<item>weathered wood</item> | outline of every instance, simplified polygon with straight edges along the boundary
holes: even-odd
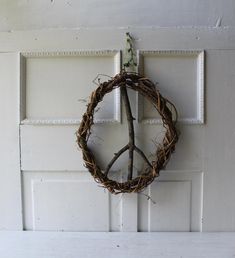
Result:
[[[109,171],[110,171],[111,168],[115,161],[127,150],[128,150],[129,146],[127,145],[125,146],[116,153],[115,154],[113,158],[109,163],[106,168],[104,173],[107,177]]]
[[[227,258],[234,257],[235,251],[234,247],[235,239],[235,233],[150,233],[106,233],[94,232],[90,233],[64,232],[0,232],[0,257],[9,258],[63,258],[67,257],[71,258],[84,257],[121,258],[119,257],[131,258],[154,257],[161,257],[174,258],[178,257],[193,258],[197,257],[216,258]]]
[[[134,119],[132,115],[130,103],[126,87],[124,86],[122,87],[121,88],[121,94],[125,107],[127,119],[128,124],[129,138],[129,142],[128,147],[129,145],[129,152],[128,171],[128,180],[132,180],[133,172],[133,162],[134,155],[133,155],[135,147],[135,141],[134,136],[135,138],[134,131],[134,127],[133,123]]]

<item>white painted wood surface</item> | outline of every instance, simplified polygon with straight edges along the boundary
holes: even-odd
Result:
[[[7,159],[1,162],[1,178],[2,188],[6,194],[1,197],[0,208],[12,204],[15,213],[8,224],[8,213],[1,213],[2,228],[21,230],[23,221],[25,230],[84,231],[215,231],[235,231],[234,185],[235,179],[233,171],[234,164],[233,155],[235,150],[234,139],[234,129],[235,122],[233,118],[234,98],[235,34],[235,30],[229,28],[225,30],[215,29],[143,29],[133,30],[133,34],[140,39],[136,41],[136,49],[147,51],[168,51],[172,53],[184,50],[195,51],[204,50],[206,59],[204,70],[206,100],[201,99],[196,89],[199,82],[195,82],[187,89],[183,72],[177,78],[177,85],[184,81],[185,91],[190,90],[186,98],[182,98],[182,105],[188,106],[191,100],[195,103],[205,104],[205,124],[178,124],[181,135],[176,151],[162,175],[145,193],[150,194],[155,204],[144,195],[110,196],[95,184],[88,173],[85,181],[83,177],[84,169],[82,159],[75,142],[75,133],[77,126],[60,116],[60,111],[71,111],[74,103],[69,101],[73,91],[68,96],[64,96],[66,105],[60,106],[57,113],[50,111],[49,84],[45,88],[44,96],[48,97],[45,102],[33,102],[33,94],[29,94],[30,84],[25,91],[25,97],[21,98],[21,107],[31,108],[40,113],[41,109],[51,114],[51,119],[57,123],[23,123],[20,126],[21,165],[22,183],[20,179],[19,153],[7,151],[7,157],[13,157],[14,163],[6,163]],[[8,58],[3,58],[2,69],[7,69],[8,93],[1,95],[4,105],[9,104],[12,114],[6,118],[5,105],[1,110],[1,114],[7,125],[2,124],[3,132],[1,151],[16,149],[20,146],[18,137],[19,115],[19,63],[18,52],[29,53],[37,52],[41,53],[72,53],[82,51],[122,49],[125,29],[109,30],[73,30],[0,33],[0,48],[2,52],[10,51],[14,54],[0,54],[14,56],[8,64]],[[123,109],[120,115],[121,123],[104,123],[96,124],[91,141],[95,154],[103,160],[101,168],[111,159],[113,155],[126,141],[127,136],[125,115]],[[156,148],[154,141],[161,141],[162,129],[160,124],[144,124],[136,121],[135,128],[137,133],[136,141],[149,156]],[[43,54],[39,63],[32,57],[37,64],[27,76],[35,79],[36,83],[33,87],[40,93],[40,79],[43,83],[43,73],[37,75],[37,70],[47,62],[47,56]],[[63,79],[64,68],[57,64],[53,56],[49,68],[43,71],[48,75],[57,74]],[[112,175],[121,179],[125,171],[124,165],[128,157],[124,155],[119,166],[114,166]],[[170,73],[173,68],[166,63],[165,56],[159,61],[156,54],[151,61],[152,65],[165,63],[162,73]],[[120,61],[120,55],[118,63],[115,58],[111,58],[104,68],[113,70]],[[136,115],[141,106],[134,92],[131,96]],[[190,60],[190,64],[187,71],[196,74],[198,67],[194,65],[194,60]],[[95,221],[91,214],[96,212],[99,203],[99,222]],[[117,110],[113,106],[109,110],[112,118],[117,117]],[[81,94],[88,89],[81,87],[74,95]],[[176,88],[176,93],[168,96],[173,102],[178,93]],[[142,163],[137,161],[136,172],[141,169]],[[10,173],[12,164],[16,165],[14,175]],[[70,58],[65,57],[63,65],[71,62]],[[23,207],[21,215],[21,194],[22,189]],[[182,61],[182,56],[174,56],[178,61]],[[80,207],[85,207],[89,216],[83,211]],[[26,102],[27,97],[32,98],[32,102]],[[8,142],[8,133],[13,140]],[[195,77],[186,76],[187,81]],[[14,190],[9,192],[11,183]],[[190,114],[194,114],[194,109],[190,109]],[[55,84],[53,75],[50,79]],[[83,191],[87,193],[80,197]],[[95,69],[99,69],[96,62]],[[53,84],[53,91],[57,86]],[[187,66],[183,62],[182,67]],[[22,121],[26,117],[21,116]]]
[[[193,172],[188,169],[184,171],[180,170],[174,174],[168,173],[168,180],[161,183],[152,185],[145,194],[151,196],[155,205],[148,205],[148,212],[142,217],[143,223],[148,223],[147,227],[138,224],[138,218],[144,207],[135,194],[129,195],[122,195],[121,200],[115,208],[109,205],[109,197],[97,189],[89,187],[95,185],[88,176],[88,181],[83,179],[84,170],[81,155],[75,147],[75,140],[74,133],[76,128],[68,123],[63,123],[59,126],[52,121],[61,121],[66,116],[78,121],[84,112],[85,104],[78,106],[78,99],[82,99],[91,92],[92,79],[97,75],[102,64],[101,74],[112,75],[118,72],[114,68],[120,66],[121,56],[118,52],[107,51],[61,52],[31,52],[22,54],[25,64],[25,71],[21,74],[23,85],[21,85],[23,96],[21,106],[25,107],[25,118],[32,123],[21,122],[21,159],[23,179],[24,230],[87,231],[110,231],[114,226],[110,225],[111,217],[118,211],[119,220],[118,231],[135,231],[139,230],[156,231],[200,231],[202,220],[202,193],[202,180],[198,180],[198,191],[192,193],[191,180],[187,180]],[[202,123],[204,119],[202,110],[204,105],[203,95],[198,94],[199,91],[203,92],[204,65],[203,52],[193,51],[183,51],[141,52],[137,53],[144,57],[141,67],[148,77],[154,80],[158,77],[152,74],[154,70],[158,71],[158,65],[161,74],[165,75],[160,83],[169,85],[171,94],[166,91],[165,95],[172,95],[173,101],[178,99],[179,105],[189,111],[181,115],[182,122],[191,121]],[[114,153],[125,145],[126,118],[122,107],[122,116],[118,119],[122,124],[110,126],[107,122],[94,127],[89,145],[96,153],[97,160],[102,159],[106,165]],[[162,125],[145,124],[146,130],[142,130],[142,124],[136,119],[135,127],[138,133],[139,146],[144,147],[146,155],[150,156],[154,151],[152,147],[156,148],[153,142],[157,143],[156,134],[162,135]],[[101,108],[98,112],[102,121],[111,121],[120,116],[121,104],[118,99],[120,95],[115,96],[109,101],[103,100],[106,106]],[[115,173],[122,171],[123,180],[126,180],[126,153],[122,164]],[[135,165],[136,173],[142,169],[144,164],[136,154],[137,165]],[[138,112],[144,100],[139,98],[137,103],[134,97],[132,101]],[[145,116],[148,112],[153,118],[159,114],[144,108]],[[192,206],[196,212],[192,221]],[[149,55],[152,59],[151,64],[146,60]],[[148,74],[150,67],[154,67],[150,74]],[[174,72],[173,66],[180,67]],[[171,72],[171,76],[169,81],[167,74]],[[182,98],[184,91],[189,93]],[[98,208],[102,213],[94,212]],[[42,119],[40,123],[33,121]],[[70,170],[74,176],[70,178]],[[198,200],[195,207],[194,199]],[[61,214],[56,220],[56,214]],[[99,219],[94,218],[96,213]],[[151,126],[153,130],[148,130]]]
[[[0,256],[6,258],[73,258],[77,257],[96,258],[144,258],[198,258],[231,258],[235,256],[235,233],[143,233],[91,233],[49,232],[0,232]]]
[[[51,52],[60,51],[100,50],[105,49],[123,49],[124,45],[123,42],[127,28],[120,28],[116,29],[110,28],[97,29],[93,28],[70,29],[51,30],[19,31],[0,32],[1,51],[9,52],[10,51],[30,52],[35,51],[44,52],[53,51]],[[235,28],[202,28],[131,28],[128,30],[136,40],[136,49],[145,50],[195,50],[218,49],[235,49]]]
[[[21,230],[22,228],[21,186],[20,162],[19,129],[19,58],[19,54],[9,53],[0,53],[0,230]]]
[[[99,77],[101,81],[107,80],[106,74],[110,76],[117,74],[120,70],[120,64],[121,58],[120,51],[104,50],[102,51],[75,51],[53,52],[27,52],[21,54],[21,71],[22,83],[21,87],[22,97],[22,101],[21,120],[21,124],[34,124],[38,125],[45,124],[49,125],[60,124],[79,124],[86,108],[86,104],[92,91],[97,87],[98,79],[92,83],[98,74],[104,75]],[[119,90],[116,90],[104,97],[103,102],[97,107],[103,112],[96,112],[94,119],[97,123],[110,122],[120,122],[120,95]]]
[[[174,96],[174,104],[176,105],[179,116],[178,121],[180,122],[192,124],[200,124],[204,122],[204,79],[205,75],[204,64],[204,51],[186,51],[182,50],[164,51],[145,51],[143,50],[138,52],[139,72],[146,75],[148,77],[153,81],[157,83],[157,87],[164,96]],[[138,118],[140,122],[143,122],[149,124],[161,123],[161,118],[156,112],[154,107],[145,99],[141,99],[141,96],[139,96]],[[184,100],[188,98],[188,102]]]
[[[24,215],[24,227],[28,230],[76,231],[111,231],[115,226],[110,219],[111,213],[116,211],[111,209],[111,199],[110,194],[94,184],[94,181],[86,171],[76,172],[56,172],[50,173],[43,171],[44,172],[37,172],[33,171],[23,173],[24,191],[23,195],[24,201],[24,210],[27,211]]]
[[[220,231],[235,231],[235,199],[234,186],[235,180],[234,165],[235,143],[235,115],[234,117],[235,104],[234,100],[235,96],[235,74],[234,70],[235,62],[235,50],[213,50],[208,54],[207,63],[207,123],[205,127],[205,135],[204,164],[205,176],[204,181],[205,185],[204,190],[204,217],[203,222],[205,231],[212,231],[215,226]],[[216,200],[220,202],[219,209]]]
[[[120,27],[162,27],[194,27],[198,26],[205,27],[226,27],[235,25],[234,5],[234,1],[230,0],[215,0],[211,1],[199,0],[190,1],[186,0],[173,1],[167,2],[163,0],[148,0],[147,4],[141,0],[129,1],[122,0],[114,1],[110,6],[108,0],[102,0],[98,1],[90,0],[81,1],[73,0],[56,0],[46,1],[48,0],[34,2],[23,0],[18,1],[9,1],[0,3],[0,12],[1,20],[0,31],[21,30],[43,30],[53,28],[85,28],[93,27],[97,28],[111,27],[115,28]]]
[[[199,171],[186,171],[182,172],[176,171],[165,171],[161,175],[144,193],[152,198],[152,200],[148,201],[145,195],[138,195],[138,231],[202,231],[202,188],[203,173]],[[168,199],[168,202],[163,201]]]

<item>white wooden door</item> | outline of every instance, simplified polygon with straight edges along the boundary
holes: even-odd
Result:
[[[113,195],[97,185],[84,167],[81,153],[78,149],[75,135],[89,95],[96,86],[92,81],[99,74],[112,76],[120,71],[125,30],[59,31],[23,32],[5,36],[4,41],[0,41],[0,55],[1,123],[0,127],[1,181],[0,208],[8,212],[0,214],[0,229],[7,229],[45,231],[233,231],[235,227],[235,199],[233,161],[235,145],[234,138],[234,87],[235,79],[234,72],[235,58],[234,39],[233,31],[217,33],[217,30],[179,29],[164,29],[152,30],[143,29],[131,32],[137,38],[136,47],[138,49],[139,71],[158,83],[161,93],[172,101],[177,106],[180,116],[178,127],[181,133],[179,142],[167,168],[161,174],[142,194],[133,194]],[[96,122],[93,128],[91,145],[102,167],[109,162],[115,152],[126,143],[128,137],[125,113],[118,89],[105,97],[96,116]],[[136,118],[135,127],[137,144],[149,157],[162,137],[162,126],[154,109],[141,96],[129,91],[133,113]],[[118,181],[125,177],[127,156],[123,156],[119,163],[112,168],[112,174]],[[143,165],[136,155],[136,171],[140,170]],[[101,80],[107,80],[106,76],[101,76]]]

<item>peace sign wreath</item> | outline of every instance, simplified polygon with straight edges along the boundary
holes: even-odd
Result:
[[[76,133],[77,138],[77,142],[82,151],[85,166],[94,178],[96,182],[102,185],[112,193],[116,194],[121,193],[126,193],[139,192],[151,183],[159,174],[160,170],[164,168],[169,160],[178,140],[178,134],[175,126],[177,119],[177,111],[173,103],[172,103],[161,95],[152,81],[145,77],[137,73],[131,73],[124,70],[114,77],[107,81],[99,84],[98,88],[92,92],[86,111],[83,116],[80,126]],[[91,128],[94,124],[93,119],[96,106],[102,101],[104,96],[117,88],[120,88],[122,98],[125,106],[129,133],[129,143],[121,148],[114,156],[107,166],[105,170],[101,170],[94,155],[89,147],[87,143],[91,132]],[[166,130],[163,140],[156,150],[154,160],[150,161],[148,159],[142,151],[135,145],[134,134],[133,116],[132,115],[128,96],[127,89],[131,89],[138,92],[151,102],[161,116],[162,122]],[[129,151],[128,174],[127,181],[123,182],[118,182],[109,178],[108,174],[112,166],[121,155],[127,151]],[[133,173],[133,154],[134,152],[138,153],[143,159],[147,165],[140,175],[132,179]],[[174,115],[176,119],[172,119]]]

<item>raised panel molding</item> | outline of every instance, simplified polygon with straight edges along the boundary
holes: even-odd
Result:
[[[47,52],[22,52],[20,55],[20,71],[21,76],[20,81],[21,87],[20,106],[20,110],[21,124],[30,125],[75,125],[80,124],[81,118],[77,117],[64,117],[63,115],[59,115],[54,118],[52,114],[47,117],[43,116],[41,117],[36,114],[36,116],[28,117],[28,113],[33,109],[28,104],[29,101],[35,108],[34,100],[29,100],[29,94],[27,88],[27,72],[30,67],[29,60],[43,60],[54,59],[58,58],[58,60],[67,58],[73,60],[70,58],[90,58],[94,57],[96,61],[98,57],[99,58],[113,58],[110,60],[113,60],[111,64],[112,74],[104,73],[100,76],[112,76],[119,72],[121,67],[121,52],[117,50],[89,50],[87,51],[69,51]],[[109,113],[112,112],[112,116],[94,118],[95,123],[121,123],[121,108],[120,93],[119,89],[113,90],[113,100],[109,100],[109,104],[113,106],[113,111],[109,108],[107,112]],[[86,106],[86,101],[89,99],[80,99],[78,94],[77,98],[82,102],[83,108]],[[81,112],[80,107],[76,106],[77,113]],[[96,66],[98,70],[102,71],[101,67]],[[99,72],[94,74],[94,80]],[[65,103],[61,103],[62,106],[66,107]],[[91,80],[90,84],[96,83]],[[45,105],[45,103],[40,103],[39,105]],[[86,89],[86,85],[84,85],[84,89]],[[41,108],[39,106],[37,112]],[[35,69],[39,67],[35,66]],[[53,102],[53,99],[50,100]],[[86,96],[87,98],[90,96]],[[56,90],[55,95],[56,97]],[[35,78],[34,81],[35,84]]]
[[[66,57],[70,56],[74,57],[85,56],[113,56],[115,55],[120,51],[116,50],[83,50],[79,51],[51,51],[33,52],[21,52],[21,55],[27,58],[31,58],[30,57],[35,58],[42,57],[40,58],[51,57]]]
[[[154,81],[156,79],[156,83],[161,93],[175,104],[179,112],[179,117],[178,121],[184,124],[204,124],[204,79],[205,75],[204,66],[205,52],[202,50],[139,50],[137,55],[138,61],[138,69],[141,74],[144,74]],[[137,107],[138,121],[148,124],[158,124],[162,122],[158,113],[154,114],[155,110],[140,94],[137,94],[137,101],[138,103]],[[148,71],[147,63],[149,58],[152,71]],[[191,109],[191,114],[180,114],[187,111]],[[181,73],[185,77],[180,78]],[[157,81],[160,76],[161,82]],[[172,64],[166,62],[170,60]],[[159,68],[159,75],[158,71]]]
[[[199,171],[187,171],[183,172],[173,171],[162,171],[160,177],[154,182],[141,194],[139,194],[138,201],[138,223],[139,231],[202,231],[202,201],[203,173]]]
[[[152,202],[149,202],[148,209],[148,231],[190,231],[190,217],[191,195],[191,181],[172,181],[169,180],[165,181],[160,181],[149,187],[149,195],[156,201]]]
[[[92,180],[47,180],[33,180],[32,183],[33,217],[33,230],[45,230],[68,231],[109,231],[109,197],[107,192],[105,193],[101,191],[96,186]]]
[[[201,231],[202,215],[202,172],[198,171],[187,171],[183,172],[173,171],[164,171],[161,176],[146,189],[143,193],[126,195],[125,194],[113,195],[106,190],[96,184],[88,172],[84,171],[22,171],[22,187],[24,229],[38,231],[138,231]],[[115,171],[114,175],[121,175]]]
[[[62,172],[58,172],[22,171],[23,191],[23,208],[24,230],[45,231],[117,231],[121,231],[121,226],[122,196],[111,195],[108,191],[98,186],[88,172],[84,171]]]

